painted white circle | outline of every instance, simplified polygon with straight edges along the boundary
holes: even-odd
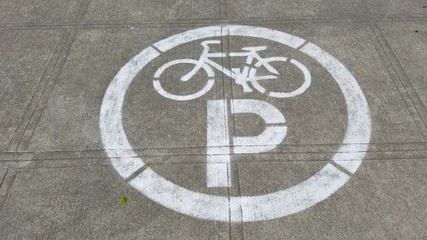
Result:
[[[145,49],[124,65],[114,78],[105,93],[100,112],[100,128],[102,141],[106,152],[113,166],[124,179],[131,179],[127,182],[136,189],[152,200],[168,208],[190,216],[202,219],[227,222],[252,222],[277,218],[293,214],[306,209],[326,199],[344,185],[358,169],[364,158],[371,135],[371,117],[366,99],[356,80],[343,64],[319,47],[298,37],[279,31],[260,27],[233,25],[222,26],[202,27],[175,35],[160,41]],[[200,39],[211,37],[220,37],[226,35],[250,37],[274,41],[299,50],[314,59],[326,69],[335,80],[342,92],[346,103],[348,112],[347,127],[343,142],[330,162],[314,175],[302,182],[289,188],[263,195],[234,197],[210,195],[190,190],[172,183],[156,173],[150,168],[144,168],[144,162],[133,150],[125,134],[122,121],[122,110],[126,93],[135,76],[151,61],[162,53],[182,44]]]

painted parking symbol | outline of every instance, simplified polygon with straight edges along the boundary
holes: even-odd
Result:
[[[266,28],[249,26],[228,25],[198,28],[181,33],[162,40],[145,49],[124,65],[114,78],[105,93],[100,112],[100,131],[105,150],[114,168],[131,186],[152,200],[166,207],[183,214],[202,219],[227,222],[254,222],[287,216],[304,210],[326,199],[343,186],[357,170],[363,161],[368,144],[371,136],[371,120],[367,101],[357,81],[342,63],[314,44],[298,37],[282,32]],[[342,92],[347,108],[347,127],[343,141],[329,163],[309,178],[291,187],[267,194],[235,197],[211,195],[193,191],[173,183],[158,174],[145,164],[143,159],[136,156],[125,133],[122,120],[122,111],[126,93],[136,75],[150,62],[164,53],[183,44],[202,39],[202,53],[198,59],[176,59],[161,65],[150,80],[154,89],[163,97],[178,101],[191,101],[204,95],[210,91],[216,80],[215,75],[221,72],[227,76],[246,93],[256,91],[273,98],[282,99],[295,97],[303,94],[310,86],[312,80],[310,70],[297,59],[288,59],[284,56],[274,56],[262,57],[259,53],[266,46],[249,46],[238,52],[211,52],[209,46],[218,43],[218,39],[225,35],[246,37],[275,42],[297,50],[318,62],[332,77]],[[207,172],[206,183],[208,187],[229,187],[232,183],[224,176],[229,173],[230,151],[243,153],[268,151],[270,149],[255,149],[250,147],[253,141],[271,141],[273,147],[283,141],[287,130],[286,113],[282,113],[274,106],[261,100],[245,99],[234,99],[229,101],[221,100],[209,100],[207,104],[208,111],[207,136]],[[223,139],[228,138],[226,122],[222,118],[228,118],[226,114],[216,114],[231,106],[233,107],[232,114],[249,113],[258,115],[266,122],[265,132],[257,136],[243,137],[233,136],[233,144],[241,148],[226,145]],[[187,81],[198,73],[205,77],[205,84],[193,93],[181,94],[167,91],[163,85],[164,70],[179,64],[192,65],[192,70],[181,75],[180,81]],[[283,75],[273,67],[272,62],[288,62],[301,71],[303,77],[302,84],[292,91],[277,91],[263,87],[263,81],[274,81]],[[217,66],[212,59],[226,57],[245,57],[248,64],[240,68],[228,69]],[[258,74],[257,70],[261,67],[267,69],[267,74]]]
[[[231,180],[231,176],[230,153],[238,154],[266,152],[273,149],[282,142],[285,137],[287,132],[287,128],[284,116],[279,110],[269,103],[260,100],[250,99],[234,99],[230,101],[231,111],[232,114],[248,113],[255,114],[261,117],[266,124],[264,131],[256,136],[234,136],[232,139],[232,146],[229,146],[230,137],[228,131],[227,111],[228,105],[227,101],[222,100],[209,100],[207,106],[208,113],[207,120],[207,187],[229,187],[232,185]]]

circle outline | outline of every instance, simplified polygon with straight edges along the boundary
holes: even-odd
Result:
[[[144,161],[135,154],[125,134],[122,121],[122,107],[127,90],[133,79],[147,64],[163,52],[187,42],[208,37],[231,36],[244,36],[265,39],[281,43],[293,48],[301,47],[299,50],[313,58],[328,70],[342,91],[347,105],[348,121],[346,133],[342,144],[332,159],[333,162],[352,174],[359,168],[369,144],[371,133],[371,121],[369,109],[366,99],[359,85],[350,72],[335,58],[315,45],[295,36],[283,32],[261,27],[234,25],[203,27],[177,34],[162,40],[145,49],[124,65],[114,78],[107,89],[101,106],[100,119],[100,128],[102,141],[106,152],[113,166],[120,175],[126,179],[144,166]],[[351,178],[349,174],[328,163],[325,167],[308,179],[292,187],[268,194],[253,196],[230,197],[209,195],[192,191],[177,185],[165,179],[148,167],[137,176],[128,182],[133,187],[154,201],[173,210],[198,218],[226,222],[251,222],[272,219],[289,215],[306,209],[326,199],[344,185]]]

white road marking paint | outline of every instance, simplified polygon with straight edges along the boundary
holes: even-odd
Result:
[[[164,206],[179,212],[195,217],[203,219],[223,221],[224,222],[228,222],[229,218],[229,201],[227,197],[221,196],[209,195],[202,193],[192,191],[179,186],[161,177],[150,168],[149,168],[129,182],[130,185],[141,192],[152,200]]]
[[[287,126],[267,126],[263,132],[257,136],[253,137],[233,137],[233,143],[235,146],[233,149],[234,154],[238,154],[257,153],[266,152],[275,149],[284,139],[286,135],[287,131]]]
[[[140,168],[144,166],[144,162],[138,158],[132,158],[132,156],[137,156],[137,154],[133,152],[132,148],[125,134],[122,122],[122,108],[126,92],[133,79],[141,69],[145,65],[161,54],[150,46],[141,52],[131,60],[124,66],[121,69],[114,78],[107,89],[102,104],[100,114],[100,131],[105,150],[113,166],[123,178],[127,178]]]
[[[306,180],[292,187],[267,194],[256,196],[231,197],[210,195],[192,191],[172,183],[148,168],[129,182],[129,184],[152,200],[164,206],[187,215],[202,219],[227,222],[251,222],[272,219],[290,215],[306,209],[326,199],[344,185],[351,177],[328,163],[324,168]],[[161,53],[149,46],[127,63],[113,79],[104,96],[100,116],[100,128],[102,141],[113,166],[123,178],[128,177],[144,165],[143,159],[137,158],[133,151],[124,149],[132,149],[124,132],[121,113],[126,92],[133,79],[142,68]],[[356,171],[362,161],[370,139],[371,131],[371,122],[369,110],[364,94],[351,73],[335,58],[312,43],[308,43],[301,48],[301,52],[306,54],[320,63],[333,76],[343,93],[348,110],[348,128],[338,153],[333,156],[333,161],[352,173]],[[258,27],[230,25],[232,26],[203,27],[178,34],[158,42],[152,45],[164,52],[184,43],[210,37],[216,37],[228,34],[232,36],[243,36],[274,41],[295,48],[302,46],[305,40],[279,31]]]
[[[154,77],[153,85],[156,91],[164,97],[178,101],[186,101],[198,98],[207,93],[214,85],[214,72],[209,66],[205,65],[201,66],[207,75],[206,78],[207,81],[205,86],[199,91],[195,93],[187,95],[180,95],[172,94],[164,90],[159,80],[156,79],[161,78],[161,74],[168,68],[174,65],[183,64],[192,64],[197,65],[198,61],[191,59],[178,59],[180,60],[175,60],[167,63],[162,66],[155,72]]]
[[[233,152],[237,154],[256,153],[266,152],[272,150],[284,140],[287,132],[287,128],[284,124],[286,123],[284,116],[279,110],[269,103],[260,100],[250,99],[233,99],[231,111],[233,114],[246,113],[253,113],[259,115],[264,120],[266,127],[264,131],[257,136],[244,137],[238,136],[233,137]],[[277,124],[274,126],[268,126],[271,124]]]
[[[229,134],[227,112],[227,104],[226,100],[209,100],[207,103],[207,187],[231,187],[231,169],[229,165],[230,160]]]
[[[232,106],[231,111],[232,114],[250,113],[258,115],[263,119],[266,124],[265,130],[260,134],[256,136],[247,136],[243,137],[237,136],[233,136],[233,147],[229,147],[229,134],[227,112],[227,102],[224,100],[209,100],[207,104],[207,187],[231,187],[230,148],[235,154],[257,153],[269,151],[273,149],[282,142],[286,135],[288,128],[284,125],[286,121],[284,117],[280,111],[272,105],[264,101],[252,99],[235,99],[230,101]],[[281,125],[267,126],[271,124],[279,124]]]
[[[317,203],[326,199],[346,183],[351,178],[330,164],[327,164],[324,168],[308,179],[292,187],[272,193],[263,195],[255,196],[231,197],[211,195],[192,191],[177,185],[156,174],[150,167],[141,174],[129,182],[130,185],[141,192],[152,200],[164,206],[187,215],[202,219],[226,222],[230,221],[235,223],[244,222],[250,222],[266,220],[282,217],[296,213],[314,205]]]
[[[368,144],[359,144],[362,143],[369,143],[371,134],[371,118],[367,101],[362,90],[355,79],[345,66],[332,56],[312,43],[309,43],[299,50],[305,53],[320,63],[332,76],[335,79],[343,94],[347,105],[348,115],[348,124],[344,138],[343,143],[334,156],[333,161],[352,173],[356,172],[363,160],[364,155],[368,148]]]
[[[252,99],[232,99],[232,106],[231,111],[233,114],[246,113],[253,113],[258,115],[264,120],[266,124],[272,124],[287,123],[282,113],[275,107],[269,103],[260,100]]]
[[[296,96],[301,94],[306,91],[311,84],[311,75],[310,71],[306,68],[306,66],[296,60],[292,59],[289,61],[296,66],[303,72],[304,76],[304,81],[302,85],[300,87],[293,91],[288,93],[284,92],[271,92],[270,91],[269,96],[277,98],[288,98]]]
[[[161,66],[154,74],[154,87],[158,93],[167,98],[179,101],[186,101],[195,99],[207,93],[212,87],[215,78],[213,68],[221,72],[233,80],[235,84],[239,85],[243,88],[243,92],[253,92],[252,85],[258,92],[265,93],[266,89],[259,84],[259,81],[272,80],[278,81],[286,77],[285,73],[282,77],[271,63],[279,61],[283,64],[287,64],[287,57],[271,57],[265,58],[260,56],[257,52],[268,49],[266,46],[243,47],[241,52],[210,52],[210,45],[217,44],[221,44],[221,40],[206,40],[201,43],[203,48],[202,52],[198,60],[192,59],[179,59],[173,60]],[[187,95],[178,95],[167,92],[161,85],[161,74],[168,68],[179,64],[189,64],[194,65],[193,69],[185,74],[185,71],[179,81],[185,82],[192,79],[202,68],[207,76],[203,75],[202,77],[208,81],[204,88],[195,93]],[[277,98],[290,98],[301,94],[307,90],[311,83],[311,75],[307,68],[301,63],[293,59],[289,62],[299,68],[304,73],[304,81],[302,85],[293,91],[287,92],[270,92],[269,96]],[[246,57],[246,61],[244,66],[240,68],[233,68],[229,69],[210,59],[215,58],[226,58],[228,57]],[[257,70],[262,67],[270,72],[266,75],[261,75],[257,74]],[[167,79],[162,80],[167,82]]]

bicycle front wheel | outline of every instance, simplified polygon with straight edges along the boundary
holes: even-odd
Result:
[[[214,73],[212,69],[208,65],[204,64],[200,69],[202,73],[202,77],[205,82],[201,88],[200,87],[196,89],[196,92],[190,93],[180,94],[172,93],[164,89],[163,85],[165,85],[168,80],[165,73],[167,71],[172,71],[176,73],[176,71],[181,71],[190,65],[194,68],[197,67],[198,61],[193,59],[177,59],[179,60],[174,60],[163,65],[155,72],[153,82],[153,86],[156,91],[162,96],[173,100],[180,101],[186,101],[195,99],[200,97],[207,93],[214,85]],[[181,77],[186,75],[185,71],[183,74],[178,73],[179,77],[174,77],[172,80],[177,82],[175,83],[184,82]],[[195,79],[195,76],[191,77]]]
[[[291,59],[289,62],[299,69],[303,74],[304,79],[301,85],[297,88],[291,91],[268,91],[268,96],[276,98],[289,98],[297,96],[303,93],[308,89],[311,84],[311,74],[305,65],[301,63],[294,59]],[[266,59],[265,63],[270,67],[274,64],[278,64],[278,62],[282,62],[282,64],[290,64],[287,62],[287,58],[283,57],[274,57]],[[253,82],[252,84],[254,88],[263,93],[267,90],[257,82]],[[287,75],[283,72],[282,74],[278,73],[283,76],[278,76],[278,78],[282,78]],[[261,67],[259,66],[255,65],[255,67]]]

